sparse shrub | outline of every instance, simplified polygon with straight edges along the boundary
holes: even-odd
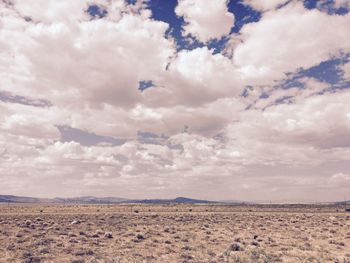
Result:
[[[240,243],[236,242],[232,244],[231,243],[230,250],[233,251],[243,251],[243,248]]]
[[[143,240],[146,238],[141,234],[137,234],[136,238],[139,240]]]

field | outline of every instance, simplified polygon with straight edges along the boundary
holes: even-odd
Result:
[[[1,204],[0,209],[0,262],[130,262],[274,262],[329,262],[350,263],[350,213],[345,213],[342,206],[267,205],[263,206],[213,205],[37,205]]]

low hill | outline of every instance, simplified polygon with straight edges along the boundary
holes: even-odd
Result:
[[[0,203],[42,203],[65,204],[118,204],[127,203],[150,204],[164,204],[181,203],[196,204],[200,204],[219,203],[213,201],[193,199],[184,197],[178,197],[174,199],[130,199],[114,197],[100,197],[88,196],[69,198],[64,198],[58,197],[50,199],[48,198],[43,198],[25,197],[9,195],[0,195]]]

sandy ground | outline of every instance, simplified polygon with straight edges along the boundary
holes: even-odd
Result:
[[[328,262],[350,263],[350,213],[345,213],[343,207],[319,206],[230,206],[208,205],[63,205],[13,205],[1,204],[0,209],[0,262],[160,262]]]

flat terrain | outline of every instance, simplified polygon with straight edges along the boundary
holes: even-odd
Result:
[[[343,207],[329,206],[275,205],[270,206],[188,205],[27,205],[1,204],[0,209],[0,262],[171,262],[336,262],[343,263],[350,262],[350,213],[345,213]]]

